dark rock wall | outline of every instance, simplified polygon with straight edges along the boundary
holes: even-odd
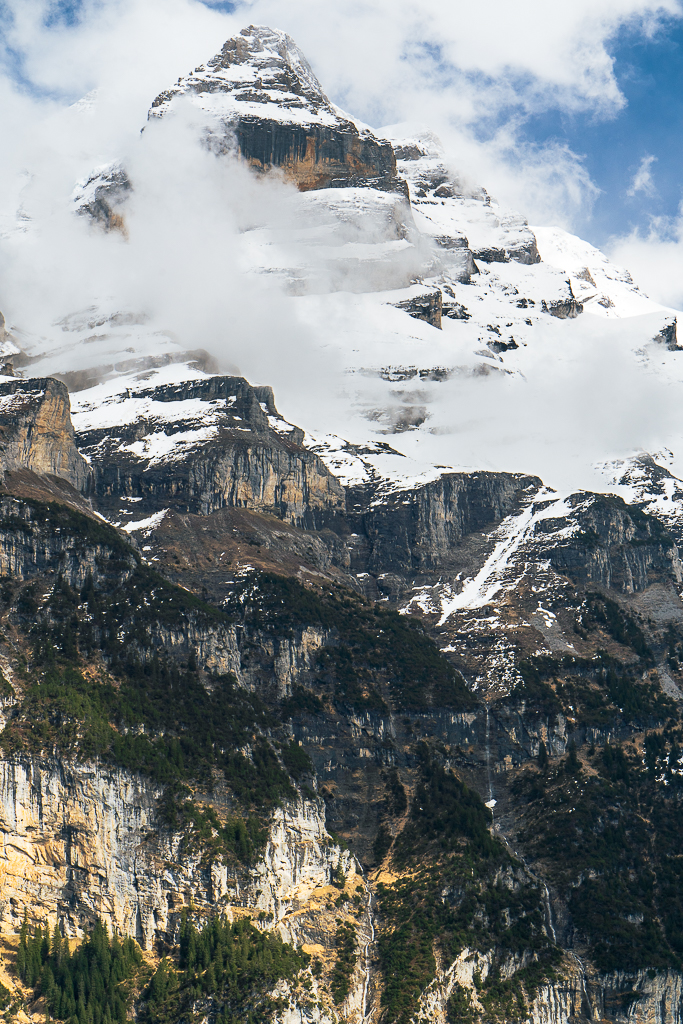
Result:
[[[298,525],[316,527],[323,512],[343,509],[344,495],[341,486],[316,455],[301,447],[302,431],[281,421],[283,433],[271,429],[267,415],[277,415],[270,388],[253,389],[243,378],[214,377],[135,392],[138,397],[150,397],[161,403],[197,400],[207,403],[207,415],[218,416],[216,436],[158,464],[121,448],[160,431],[171,436],[197,427],[208,420],[190,418],[173,423],[141,419],[120,428],[101,428],[81,433],[78,439],[81,449],[90,455],[92,470],[87,492],[115,515],[120,497],[136,497],[144,499],[138,510],[149,514],[166,507],[205,515],[225,507],[248,508],[265,511]]]
[[[660,575],[679,577],[681,572],[678,552],[673,539],[656,520],[643,514],[637,507],[628,506],[619,498],[608,495],[576,496],[572,500],[578,507],[576,516],[581,529],[565,541],[555,541],[545,549],[541,543],[539,557],[548,557],[554,568],[580,583],[592,583],[626,593],[642,591]],[[558,525],[552,519],[539,524],[541,535],[544,529],[550,531]],[[581,509],[582,498],[588,507]]]
[[[241,156],[263,171],[272,167],[281,168],[303,190],[325,187],[334,181],[337,186],[341,180],[355,178],[396,178],[396,164],[391,144],[360,133],[351,122],[340,122],[339,127],[334,128],[313,124],[301,125],[254,117],[241,117],[233,128]]]
[[[465,535],[490,528],[518,508],[521,500],[541,486],[539,478],[518,474],[482,473],[449,473],[418,489],[396,492],[375,508],[369,508],[368,492],[362,488],[351,489],[348,498],[349,520],[367,541],[364,550],[356,546],[356,569],[371,572],[408,572],[432,569],[447,562]]]

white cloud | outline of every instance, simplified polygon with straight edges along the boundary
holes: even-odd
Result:
[[[135,187],[125,209],[127,239],[116,232],[106,234],[75,213],[70,197],[78,171],[93,167],[88,132],[96,132],[100,112],[97,103],[56,110],[51,103],[31,124],[32,131],[17,138],[14,155],[25,159],[32,172],[22,176],[18,199],[27,219],[16,224],[10,207],[0,231],[0,305],[9,323],[22,329],[22,344],[37,354],[52,351],[57,361],[49,372],[102,363],[97,345],[71,351],[72,341],[54,325],[65,316],[94,305],[108,314],[123,311],[146,314],[149,332],[174,336],[184,350],[207,349],[228,372],[240,372],[255,382],[280,381],[283,390],[323,381],[333,369],[329,355],[318,352],[313,335],[299,322],[277,278],[244,273],[246,230],[266,223],[286,236],[291,235],[291,199],[299,196],[295,188],[274,177],[259,179],[242,162],[220,159],[199,144],[195,110],[179,108],[174,117],[150,123],[144,132],[121,133],[119,155]],[[134,337],[116,351],[138,352]]]
[[[637,283],[647,295],[659,302],[677,309],[683,309],[683,203],[677,218],[652,218],[649,230],[646,234],[636,229],[625,235],[612,238],[605,248],[607,255],[617,263],[628,267]]]
[[[645,195],[651,197],[656,195],[656,189],[652,175],[651,168],[653,164],[657,161],[657,157],[650,155],[646,155],[642,159],[638,169],[633,178],[631,186],[627,191],[628,197],[635,197],[637,193],[641,192]]]
[[[459,0],[445,4],[436,0],[360,0],[332,7],[317,0],[254,0],[246,4],[255,22],[276,22],[296,37],[300,45],[311,53],[315,68],[324,73],[327,87],[348,97],[359,112],[370,114],[374,107],[386,109],[385,122],[404,120],[411,112],[395,108],[413,102],[421,103],[425,92],[442,93],[445,103],[457,117],[478,116],[505,103],[537,110],[557,106],[573,110],[595,110],[610,113],[624,103],[614,75],[608,42],[624,24],[651,35],[663,18],[682,13],[678,0],[651,2],[640,0],[579,0],[571,4],[554,4],[551,11],[544,0],[521,0],[513,5],[505,0],[493,0],[475,5]],[[446,88],[451,77],[454,88]]]

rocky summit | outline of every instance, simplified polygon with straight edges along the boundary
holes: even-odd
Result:
[[[683,378],[676,313],[653,302],[598,250],[555,227],[531,227],[452,165],[428,128],[397,125],[375,132],[332,105],[295,42],[282,32],[251,26],[153,101],[139,144],[147,162],[175,160],[173,125],[192,113],[196,145],[229,184],[236,166],[268,199],[238,230],[243,285],[300,325],[324,359],[290,412],[277,397],[291,390],[285,366],[274,357],[272,381],[250,381],[212,352],[191,347],[151,307],[125,308],[96,294],[85,308],[67,309],[40,336],[0,316],[0,929],[0,1020],[28,1022],[183,1024],[476,1024],[480,1022],[681,1024],[683,1013],[683,498],[675,417],[656,451],[639,449],[601,424],[611,387],[635,416],[635,395],[667,395]],[[135,167],[119,160],[86,176],[75,188],[69,215],[78,228],[125,259],[145,195]],[[561,417],[573,399],[577,437]]]

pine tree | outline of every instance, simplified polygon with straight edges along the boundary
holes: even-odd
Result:
[[[571,740],[567,749],[567,759],[565,763],[565,770],[567,774],[576,775],[580,773],[581,769],[581,764],[578,758],[577,753],[576,746],[573,740]]]
[[[19,947],[17,957],[17,966],[16,964],[17,973],[22,982],[26,982],[27,970],[27,955],[28,927],[27,910],[25,909],[24,917],[20,933]]]
[[[20,944],[17,955],[16,968],[17,974],[23,983],[26,981],[26,949],[24,944]]]
[[[186,963],[188,970],[192,970],[197,962],[196,935],[193,927],[190,932],[187,946]]]
[[[58,924],[56,921],[53,931],[51,947],[51,956],[54,966],[59,967],[62,960],[62,939]]]

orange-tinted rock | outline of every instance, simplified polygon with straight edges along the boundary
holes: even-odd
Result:
[[[238,36],[227,41],[219,54],[156,98],[149,113],[149,119],[163,117],[172,110],[177,97],[185,96],[206,114],[206,141],[215,152],[237,152],[252,165],[262,170],[278,168],[302,190],[326,187],[334,181],[355,178],[391,178],[396,176],[396,163],[392,146],[388,141],[376,138],[370,129],[345,116],[327,98],[308,63],[291,38],[284,33],[261,27],[250,26]]]
[[[20,470],[30,470],[39,475],[46,474],[62,477],[78,488],[83,486],[89,474],[87,463],[76,448],[73,427],[70,416],[70,402],[66,385],[50,377],[27,380],[15,378],[0,382],[0,469],[4,472]]]
[[[253,166],[262,171],[277,167],[303,191],[326,187],[335,179],[391,177],[395,176],[395,164],[391,145],[359,132],[351,122],[340,122],[336,128],[319,125],[294,125],[252,117],[239,119],[234,129],[240,153]]]

